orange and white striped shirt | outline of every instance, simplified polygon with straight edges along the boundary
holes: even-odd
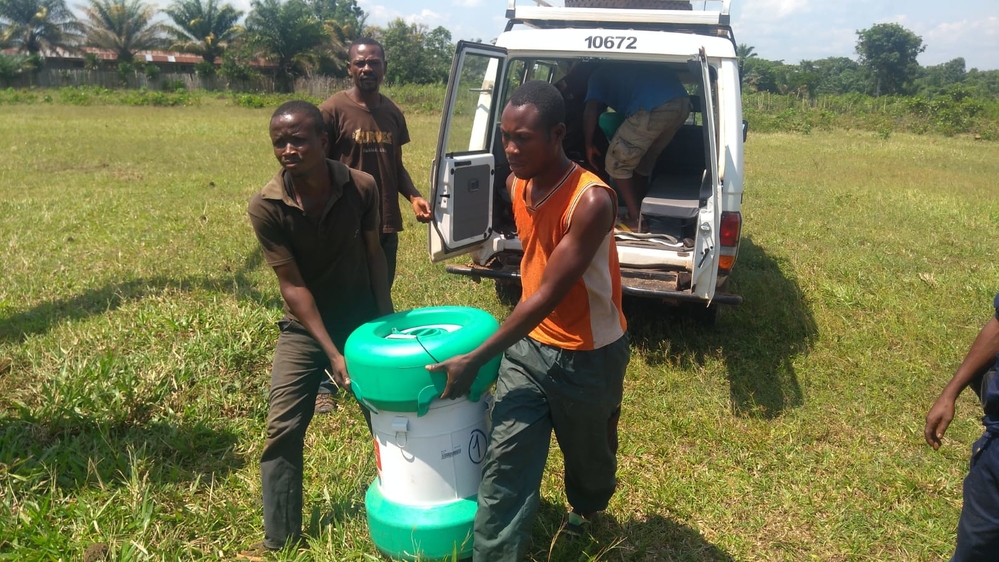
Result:
[[[570,350],[589,350],[598,349],[619,339],[628,327],[621,306],[621,281],[617,250],[611,228],[607,233],[589,266],[554,310],[530,333],[530,337],[544,344]],[[521,263],[522,298],[526,299],[538,290],[549,258],[557,245],[570,229],[575,208],[583,193],[590,188],[607,190],[616,204],[617,194],[596,176],[575,163],[555,188],[539,201],[530,201],[528,181],[515,178],[512,191],[513,207],[518,236],[522,243],[524,253]]]

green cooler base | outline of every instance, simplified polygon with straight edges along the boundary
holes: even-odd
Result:
[[[399,504],[385,499],[379,491],[377,478],[368,488],[365,498],[366,511],[370,534],[375,545],[382,553],[394,559],[413,561],[449,560],[454,561],[470,558],[472,554],[472,529],[478,499],[474,496],[437,506],[423,507]]]

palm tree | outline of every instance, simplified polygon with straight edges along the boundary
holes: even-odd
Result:
[[[9,44],[24,53],[36,54],[46,49],[69,48],[76,38],[79,27],[78,22],[66,5],[64,0],[0,0],[0,45]]]
[[[741,73],[744,67],[746,59],[755,58],[758,56],[755,52],[755,48],[743,43],[738,44],[736,52],[738,60],[738,65]]]
[[[205,62],[212,63],[220,57],[230,42],[243,29],[236,24],[243,13],[228,3],[219,6],[218,0],[177,0],[165,11],[177,26],[172,31],[175,37],[175,42],[170,48],[201,55]]]
[[[308,69],[316,65],[331,42],[331,38],[320,21],[303,0],[288,0],[282,4],[279,0],[252,0],[252,10],[246,20],[247,38],[258,55],[276,64],[275,75],[276,86],[279,91],[288,92],[293,90],[295,77],[304,75]]]
[[[156,12],[151,5],[144,4],[141,0],[90,0],[90,5],[82,8],[86,19],[82,24],[86,45],[115,52],[119,62],[131,62],[135,51],[162,48],[165,44],[163,37],[169,30],[168,26],[152,22]]]
[[[0,54],[0,86],[13,86],[16,79],[22,75],[26,75],[30,76],[40,71],[43,65],[43,59],[38,53],[26,54],[12,54],[8,55]]]
[[[346,44],[361,36],[362,31],[369,15],[359,7],[356,0],[305,0],[316,17],[327,26],[330,33],[338,40]]]

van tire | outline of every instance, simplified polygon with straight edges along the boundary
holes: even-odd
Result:
[[[717,323],[718,310],[719,306],[716,302],[706,306],[702,303],[682,303],[680,311],[687,317],[701,326],[707,328],[714,328]]]
[[[522,294],[522,288],[519,282],[496,279],[494,282],[496,295],[501,304],[508,306],[514,306],[520,301]]]

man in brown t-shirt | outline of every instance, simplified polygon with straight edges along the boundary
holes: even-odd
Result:
[[[270,122],[270,135],[274,152],[283,169],[251,200],[247,210],[267,264],[274,268],[285,305],[272,367],[266,439],[261,459],[265,539],[240,555],[249,559],[298,541],[301,532],[304,435],[314,413],[314,404],[321,379],[329,372],[338,385],[349,389],[350,380],[341,351],[348,335],[361,324],[392,311],[385,260],[379,240],[379,195],[372,176],[326,158],[328,139],[319,109],[306,101],[291,101],[277,108]]]
[[[354,83],[350,89],[335,94],[320,105],[330,141],[327,157],[372,175],[380,191],[382,215],[380,242],[387,260],[389,288],[394,282],[399,241],[398,233],[404,229],[399,200],[400,195],[409,202],[418,221],[429,222],[431,215],[429,204],[420,194],[403,164],[402,146],[410,141],[406,120],[400,108],[379,91],[386,69],[384,50],[380,43],[370,38],[360,38],[351,44],[348,51],[349,71]],[[332,394],[335,389],[325,380],[317,396],[316,413],[326,413],[333,408]]]
[[[354,83],[350,89],[335,94],[320,105],[330,140],[328,157],[372,175],[381,193],[383,221],[381,226],[382,240],[389,266],[389,280],[391,285],[394,277],[395,253],[398,243],[398,233],[404,229],[399,201],[399,194],[409,201],[416,217],[421,222],[429,222],[431,215],[429,204],[416,189],[408,172],[403,165],[402,146],[410,141],[406,120],[398,106],[379,92],[386,68],[383,47],[372,38],[361,38],[351,43],[348,54],[350,74]],[[389,244],[394,239],[394,247]]]

